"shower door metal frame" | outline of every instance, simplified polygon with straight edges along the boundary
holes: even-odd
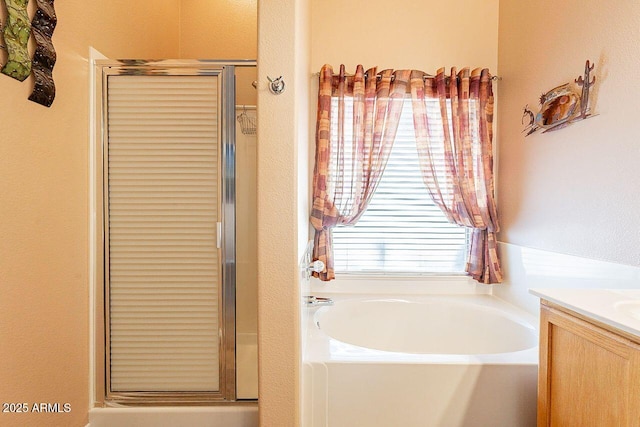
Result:
[[[96,224],[103,229],[97,234],[102,236],[101,253],[97,264],[102,266],[102,292],[97,292],[96,310],[104,321],[99,330],[104,338],[101,343],[96,342],[96,400],[109,404],[212,404],[236,401],[236,332],[235,309],[236,304],[235,201],[236,180],[235,173],[235,160],[236,154],[235,139],[235,67],[256,67],[256,60],[228,61],[206,60],[169,60],[157,61],[135,60],[100,60],[95,63],[101,75],[101,97],[99,117],[101,121],[99,142],[101,159],[98,163],[98,175],[102,176],[102,197],[97,197],[98,207]],[[222,278],[219,301],[221,333],[219,337],[219,390],[207,392],[113,392],[110,388],[110,372],[109,347],[110,343],[109,320],[108,201],[107,163],[108,135],[107,87],[108,77],[114,75],[217,75],[221,77],[220,122],[220,174],[222,181],[220,190],[222,234],[220,260]]]

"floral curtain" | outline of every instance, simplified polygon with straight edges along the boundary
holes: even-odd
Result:
[[[466,270],[469,275],[481,283],[498,283],[502,281],[502,274],[496,246],[496,234],[499,230],[494,191],[492,138],[493,98],[491,77],[487,69],[476,69],[471,72],[466,67],[458,73],[454,67],[448,77],[442,67],[434,77],[417,70],[411,70],[410,83],[416,140],[421,171],[427,188],[432,198],[452,223],[471,228],[472,235]],[[436,168],[443,160],[445,168]]]
[[[325,270],[317,275],[322,281],[335,278],[332,245],[332,229],[337,225],[352,225],[356,223],[367,207],[386,165],[397,130],[404,98],[408,90],[410,71],[383,70],[378,74],[375,67],[364,72],[363,66],[358,65],[353,75],[347,75],[343,64],[338,74],[334,76],[332,66],[324,65],[320,73],[317,120],[315,164],[313,182],[313,203],[310,222],[315,229],[313,259],[324,261]],[[337,102],[337,115],[332,114],[332,102]]]

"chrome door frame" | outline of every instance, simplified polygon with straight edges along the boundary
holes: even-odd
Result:
[[[102,158],[97,163],[97,174],[102,180],[102,197],[97,197],[96,221],[97,227],[102,227],[97,233],[98,238],[103,237],[95,264],[102,267],[102,283],[97,283],[95,311],[101,321],[96,322],[95,362],[96,366],[96,400],[108,404],[212,404],[236,401],[236,255],[235,234],[236,184],[235,71],[236,67],[256,67],[256,60],[223,61],[219,60],[96,60],[96,74],[101,80],[99,109],[100,126],[98,142],[102,145],[97,151]],[[222,224],[221,258],[222,279],[220,301],[220,365],[219,370],[220,390],[207,392],[111,392],[110,387],[109,356],[109,330],[108,223],[107,152],[107,80],[110,75],[220,75],[220,129],[221,155],[220,174],[222,181],[220,199],[222,203],[220,217]]]

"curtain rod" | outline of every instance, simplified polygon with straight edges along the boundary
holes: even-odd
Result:
[[[502,80],[502,77],[498,76],[492,76],[489,78],[493,81],[498,81]],[[318,77],[320,76],[320,72],[316,72],[312,74],[312,77]],[[347,77],[352,77],[355,75],[350,73],[345,73],[346,78]],[[425,77],[429,78],[430,77],[436,77],[428,74],[427,73]],[[335,73],[331,75],[335,77],[338,76],[340,75]],[[379,73],[376,75],[378,79],[381,78],[381,77]],[[367,73],[365,71],[365,77],[367,77]],[[392,75],[392,81],[394,77]],[[449,75],[445,77],[449,78]]]

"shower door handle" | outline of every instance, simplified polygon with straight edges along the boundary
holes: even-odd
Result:
[[[217,234],[217,241],[216,245],[219,250],[222,246],[222,224],[221,222],[217,222],[216,224]]]

